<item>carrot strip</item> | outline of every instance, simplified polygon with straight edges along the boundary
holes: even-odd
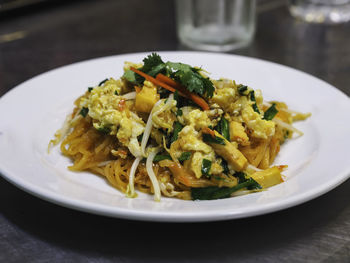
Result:
[[[159,73],[158,75],[157,73],[156,79],[173,87],[177,89],[178,88],[183,88],[182,85],[169,77],[168,77],[161,73]]]
[[[174,93],[177,89],[181,95],[190,99],[196,103],[198,105],[204,110],[209,110],[209,106],[205,100],[199,96],[187,90],[181,85],[170,78],[169,78],[162,74],[158,74],[157,77],[159,76],[164,79],[167,78],[167,83],[166,83],[147,74],[143,72],[132,67],[129,69],[143,77],[147,80],[158,86],[160,86]],[[168,85],[171,83],[173,85]]]
[[[158,86],[160,86],[172,92],[175,92],[176,90],[176,89],[158,80],[157,80],[151,76],[143,72],[132,67],[130,67],[130,70],[134,71],[134,72],[143,77],[147,80]]]
[[[157,73],[156,79],[173,87],[179,91],[183,93],[189,98],[197,104],[204,110],[209,110],[209,106],[205,100],[196,94],[193,94],[195,93],[189,91],[179,83],[178,83],[172,79],[160,73],[158,75]]]

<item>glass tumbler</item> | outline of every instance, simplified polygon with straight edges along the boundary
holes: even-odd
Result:
[[[350,0],[289,0],[289,4],[290,11],[293,16],[301,19],[308,22],[315,23],[323,23],[330,24],[341,23],[345,22],[350,21]]]
[[[201,50],[222,52],[229,51],[246,46],[252,41],[255,32],[256,0],[176,0],[177,33],[180,40],[184,45],[194,49]]]

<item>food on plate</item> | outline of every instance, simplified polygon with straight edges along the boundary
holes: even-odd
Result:
[[[302,135],[302,132],[291,126],[294,121],[307,119],[310,115],[289,110],[285,103],[276,101],[265,102],[260,91],[228,79],[210,79],[204,69],[182,63],[164,62],[158,54],[152,53],[139,64],[125,62],[123,75],[119,79],[107,78],[94,87],[89,87],[85,93],[75,101],[75,107],[72,113],[68,115],[61,129],[57,131],[49,146],[60,144],[61,152],[74,162],[68,169],[75,171],[89,171],[105,177],[112,186],[123,192],[129,197],[137,197],[136,189],[142,192],[153,194],[156,201],[160,200],[162,196],[196,200],[208,200],[224,198],[262,190],[283,182],[282,172],[288,166],[284,165],[273,166],[274,160],[280,149],[280,145],[292,138],[293,134]]]

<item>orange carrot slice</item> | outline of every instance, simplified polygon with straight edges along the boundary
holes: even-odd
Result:
[[[184,94],[198,105],[204,110],[209,110],[209,106],[205,100],[203,98],[196,94],[187,90],[186,88],[179,83],[168,77],[160,73],[156,76],[156,79],[172,87],[173,87],[180,92],[181,92]]]

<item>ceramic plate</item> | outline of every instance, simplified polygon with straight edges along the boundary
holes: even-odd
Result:
[[[263,214],[291,207],[321,195],[337,186],[348,178],[350,173],[349,157],[350,141],[348,137],[350,133],[349,115],[350,109],[350,101],[348,97],[330,85],[316,78],[302,72],[280,65],[256,59],[232,55],[194,52],[160,52],[163,60],[178,61],[202,67],[211,73],[211,78],[227,77],[256,89],[261,89],[266,100],[278,100],[286,102],[291,109],[303,112],[311,112],[313,116],[305,121],[296,123],[296,127],[304,132],[304,136],[289,141],[281,147],[281,151],[276,160],[275,164],[286,164],[290,167],[285,173],[286,181],[265,191],[227,199],[208,201],[187,201],[165,198],[160,202],[153,201],[153,196],[139,193],[139,197],[135,199],[126,198],[123,194],[113,188],[101,177],[85,172],[76,173],[66,170],[71,161],[60,154],[59,147],[54,148],[49,155],[47,149],[48,143],[57,129],[61,127],[66,115],[72,110],[73,101],[86,91],[87,87],[95,85],[107,77],[119,78],[122,74],[124,61],[139,62],[148,54],[144,53],[121,55],[96,59],[70,65],[47,72],[25,82],[4,95],[0,101],[0,169],[2,176],[25,191],[57,204],[79,210],[113,217],[153,221],[190,222],[224,220]]]

